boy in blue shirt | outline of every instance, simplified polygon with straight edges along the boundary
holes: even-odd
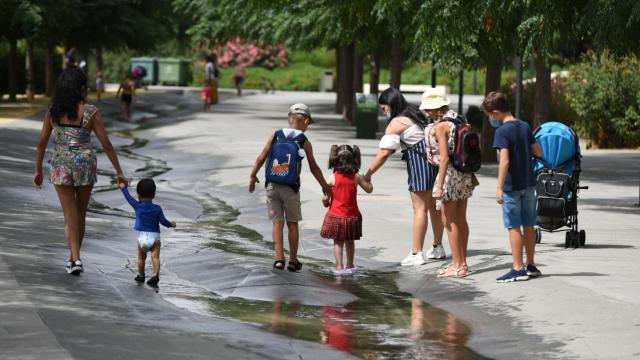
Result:
[[[135,200],[130,194],[127,186],[122,183],[120,185],[123,194],[130,205],[134,208],[136,216],[136,220],[134,228],[139,232],[137,252],[138,256],[138,268],[139,274],[135,277],[135,281],[140,282],[145,282],[145,263],[147,256],[147,252],[151,251],[151,255],[154,274],[147,282],[148,286],[156,287],[159,281],[160,262],[159,258],[160,250],[160,234],[159,223],[166,227],[176,227],[175,221],[170,222],[165,217],[160,206],[153,203],[152,201],[155,196],[156,188],[154,181],[148,177],[139,181],[136,188],[139,200]]]
[[[542,151],[540,145],[535,141],[530,126],[525,122],[514,117],[508,107],[507,96],[500,92],[490,92],[485,98],[481,106],[482,110],[489,119],[492,126],[497,129],[494,138],[493,147],[499,151],[499,167],[496,197],[497,202],[502,205],[504,226],[508,231],[513,261],[513,267],[508,273],[496,279],[499,283],[527,280],[541,275],[534,262],[535,240],[536,208],[534,162],[532,155],[542,157]],[[523,266],[523,247],[526,254],[527,266]]]

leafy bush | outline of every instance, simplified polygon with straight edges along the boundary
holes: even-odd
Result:
[[[135,54],[129,50],[121,50],[117,52],[105,52],[103,56],[104,69],[103,72],[106,82],[113,83],[120,83],[125,77],[126,73],[130,71],[130,59]],[[93,70],[92,74],[96,74]]]
[[[308,63],[314,66],[329,69],[335,68],[336,64],[335,54],[335,50],[331,50],[324,48],[318,48],[308,51],[292,51],[290,55],[291,62],[298,63]]]
[[[640,71],[640,61],[634,56],[616,59],[611,56],[606,51],[599,55],[591,53],[586,56],[583,62],[573,67],[571,72],[570,83],[571,90],[570,101],[571,105],[577,114],[576,125],[579,132],[590,139],[592,144],[600,148],[635,147],[640,146]]]
[[[247,68],[247,77],[243,85],[244,89],[257,89],[264,90],[267,83],[271,83],[276,90],[311,91],[318,91],[320,85],[321,75],[325,68],[323,67],[317,67],[307,63],[291,63],[285,68],[278,68],[271,70],[261,67],[251,67]],[[219,86],[225,88],[231,88],[235,87],[234,80],[234,69],[230,68],[220,67],[220,73]],[[197,63],[192,66],[193,78],[192,86],[202,86],[204,77],[204,65]]]
[[[253,42],[245,41],[238,37],[234,40],[230,40],[223,44],[216,47],[214,51],[218,56],[218,64],[222,66],[233,66],[240,64],[246,67],[253,66],[263,66],[272,69],[278,67],[285,67],[288,62],[288,51],[281,45],[277,45],[263,44],[259,42]]]

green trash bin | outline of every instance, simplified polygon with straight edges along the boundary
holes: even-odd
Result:
[[[356,93],[356,137],[362,139],[377,139],[378,123],[378,107],[376,94],[367,95],[360,93]]]
[[[158,70],[157,61],[155,58],[147,57],[135,57],[130,59],[131,67],[130,69],[132,73],[137,66],[143,66],[146,70],[146,76],[140,79],[141,83],[147,85],[151,84],[155,85],[158,81]]]
[[[190,62],[186,59],[172,58],[162,58],[158,60],[158,79],[159,83],[169,85],[187,85],[190,76],[189,69]]]

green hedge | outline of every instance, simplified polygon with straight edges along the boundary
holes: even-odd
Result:
[[[599,55],[592,53],[586,56],[583,62],[571,68],[569,102],[578,115],[575,124],[580,134],[590,139],[593,145],[601,148],[640,147],[640,62],[637,57],[632,56],[617,60],[605,52]]]

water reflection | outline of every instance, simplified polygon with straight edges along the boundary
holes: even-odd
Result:
[[[396,308],[367,306],[367,301],[362,300],[343,306],[327,306],[321,307],[287,303],[283,299],[272,303],[268,324],[263,324],[268,331],[295,338],[321,342],[337,350],[349,353],[365,359],[401,359],[405,358],[432,359],[474,359],[482,357],[464,346],[470,334],[470,329],[456,317],[442,310],[431,306],[418,299],[414,298],[396,304]],[[265,317],[253,316],[248,312],[244,312],[245,321],[250,319],[254,323]],[[241,306],[245,309],[256,309],[256,301],[250,306]],[[389,313],[395,313],[389,318]]]
[[[331,306],[325,306],[323,310],[323,314],[319,321],[323,324],[323,328],[320,334],[320,341],[338,350],[351,353],[352,349],[354,332],[353,328],[354,306],[341,306],[337,307]]]

